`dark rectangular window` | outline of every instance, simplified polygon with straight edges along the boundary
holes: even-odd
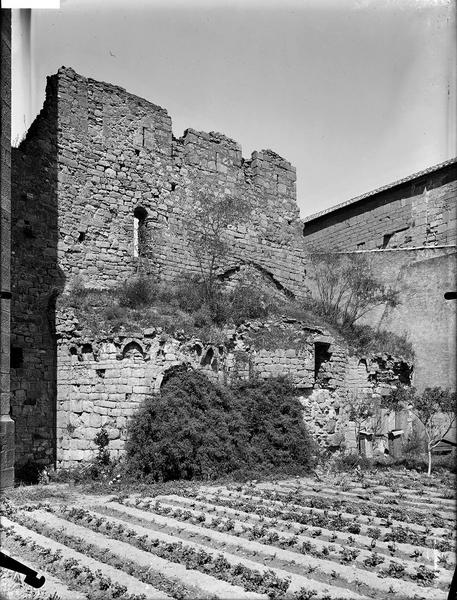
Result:
[[[15,369],[20,368],[23,366],[23,349],[18,347],[11,347],[10,354],[10,367]]]

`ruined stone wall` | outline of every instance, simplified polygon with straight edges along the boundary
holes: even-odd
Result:
[[[82,77],[70,69],[61,68],[54,78],[58,95],[59,138],[57,155],[59,218],[59,265],[69,281],[76,275],[88,286],[103,287],[116,284],[139,270],[153,273],[162,278],[174,279],[185,271],[196,272],[199,265],[189,248],[183,217],[193,219],[186,208],[195,189],[203,184],[216,194],[231,194],[244,198],[253,208],[248,220],[226,232],[232,248],[221,270],[232,268],[244,262],[262,267],[281,285],[298,295],[305,295],[303,255],[295,194],[295,169],[286,161],[271,151],[254,152],[250,160],[243,160],[239,144],[221,134],[198,132],[189,128],[179,140],[173,137],[171,120],[165,110],[118,87]],[[135,215],[141,214],[142,239],[138,249],[139,256],[135,256]]]
[[[389,395],[393,387],[403,384],[410,385],[413,367],[401,359],[384,354],[377,354],[361,357],[349,353],[345,347],[336,342],[329,336],[317,336],[314,340],[314,365],[319,364],[319,370],[316,369],[314,385],[309,389],[305,389],[301,398],[305,421],[314,438],[322,448],[334,451],[341,449],[353,451],[358,449],[356,436],[357,424],[350,419],[350,404],[355,405],[359,400],[368,399],[374,407],[379,406],[383,397]],[[382,422],[377,432],[381,444],[387,440],[388,433],[395,428],[396,415],[385,410],[378,409],[376,418],[367,421],[365,425],[370,428],[382,417]],[[328,358],[326,362],[316,364],[316,356],[323,342],[327,345]],[[409,432],[405,426],[405,438]]]
[[[4,488],[12,486],[14,482],[14,424],[10,412],[10,260],[11,253],[10,240],[11,216],[11,11],[7,9],[0,9],[0,82],[1,87],[0,108],[0,204],[1,208],[0,223],[0,288],[1,292],[0,305],[0,443],[1,447],[0,472],[0,486]]]
[[[227,331],[226,343],[204,343],[197,339],[176,339],[164,333],[161,328],[151,328],[133,337],[125,335],[97,338],[78,335],[78,322],[71,310],[60,314],[58,326],[57,451],[58,466],[68,466],[93,456],[94,446],[93,439],[100,426],[105,425],[110,436],[110,450],[114,456],[120,456],[125,443],[128,420],[148,396],[159,391],[164,377],[176,367],[184,364],[204,372],[209,379],[217,383],[226,384],[257,377],[263,379],[273,376],[287,376],[299,389],[311,389],[314,384],[314,339],[320,332],[303,326],[293,326],[282,321],[257,322]],[[275,332],[279,347],[269,347],[259,333],[268,333]],[[286,345],[292,331],[299,341],[292,348]],[[278,340],[278,330],[282,335]]]
[[[306,218],[303,233],[307,246],[323,246],[335,251],[368,250],[430,246],[455,245],[457,241],[456,201],[457,197],[457,162],[450,161],[442,167],[380,192],[367,195],[360,200],[347,203],[318,215]]]
[[[246,324],[229,333],[224,344],[204,343],[196,339],[178,339],[168,336],[160,329],[151,328],[134,337],[124,335],[97,339],[76,335],[78,324],[72,312],[61,313],[57,328],[59,337],[58,352],[57,463],[58,467],[69,467],[92,458],[97,450],[93,440],[101,426],[105,426],[110,439],[109,450],[113,459],[121,456],[125,445],[128,421],[146,398],[159,391],[163,380],[178,366],[185,365],[202,371],[212,381],[227,384],[246,379],[266,379],[272,376],[287,376],[300,391],[305,422],[316,440],[323,446],[337,447],[346,439],[347,419],[343,409],[349,389],[366,393],[378,399],[400,381],[400,372],[410,372],[407,364],[385,357],[375,357],[363,361],[348,355],[347,350],[329,336],[303,324],[280,319]],[[319,344],[327,347],[327,354],[317,357]]]
[[[57,391],[57,380],[60,376],[55,333],[55,301],[57,296],[74,283],[97,288],[110,287],[139,272],[151,273],[168,280],[176,278],[184,272],[196,272],[198,267],[183,230],[184,210],[196,185],[204,184],[217,194],[231,193],[245,197],[253,207],[250,221],[227,232],[232,248],[220,270],[231,273],[249,264],[279,288],[305,296],[303,253],[296,241],[301,239],[295,195],[295,169],[272,151],[255,152],[249,161],[243,160],[239,145],[220,134],[187,130],[181,139],[173,138],[170,118],[165,110],[118,87],[84,78],[63,67],[57,74],[48,78],[45,103],[20,146],[13,153],[14,210],[12,216],[13,269],[12,340],[14,355],[11,381],[12,413],[17,422],[17,461],[20,465],[29,459],[49,463],[55,460],[56,402],[64,398]],[[141,209],[145,239],[139,256],[135,256],[135,235],[136,209]]]
[[[57,147],[57,116],[55,103],[47,100],[41,113],[29,131],[28,136],[19,149],[13,149],[12,246],[12,321],[11,341],[12,351],[11,374],[11,397],[12,415],[16,422],[16,460],[19,465],[30,459],[49,464],[53,462],[55,451],[56,349],[55,334],[55,299],[63,288],[64,278],[58,266],[57,255],[58,236],[57,177],[55,158]],[[53,82],[49,81],[48,92],[55,93]]]

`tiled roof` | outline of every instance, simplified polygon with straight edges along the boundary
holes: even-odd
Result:
[[[432,173],[450,165],[457,164],[457,157],[455,157],[439,164],[415,173],[409,176],[356,197],[314,214],[302,218],[302,221],[306,223],[314,220],[320,217],[347,206],[351,205],[402,184],[412,181],[430,173]]]

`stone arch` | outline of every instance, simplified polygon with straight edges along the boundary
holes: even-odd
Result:
[[[82,344],[81,351],[83,355],[93,355],[93,347],[91,343],[87,342]]]
[[[140,358],[144,361],[145,352],[141,344],[136,341],[132,340],[125,344],[122,350],[122,359],[136,359]]]

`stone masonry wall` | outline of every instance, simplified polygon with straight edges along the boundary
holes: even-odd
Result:
[[[254,152],[249,162],[242,159],[239,145],[220,134],[186,131],[181,139],[173,139],[170,118],[165,110],[120,88],[81,77],[70,69],[61,68],[57,75],[48,78],[45,103],[20,146],[12,155],[14,192],[12,222],[13,270],[12,337],[14,359],[11,372],[12,414],[17,423],[16,441],[18,465],[30,460],[51,464],[55,459],[56,413],[58,368],[55,329],[55,301],[57,296],[77,279],[85,285],[100,288],[116,285],[139,271],[173,280],[184,271],[196,272],[197,264],[189,249],[182,227],[183,207],[196,181],[212,187],[216,194],[228,192],[245,195],[254,207],[251,222],[229,232],[233,249],[222,268],[231,271],[251,265],[280,288],[306,296],[302,254],[292,241],[300,238],[295,192],[295,169],[272,151]],[[134,233],[135,211],[142,208],[148,243],[139,257],[134,255]]]
[[[437,169],[385,190],[370,195],[315,216],[305,219],[303,233],[307,246],[324,246],[335,251],[345,251],[452,245],[457,243],[456,201],[457,197],[457,164],[454,160]]]
[[[120,336],[100,339],[84,338],[78,334],[78,324],[72,312],[62,313],[57,329],[59,338],[58,349],[57,462],[58,467],[69,467],[92,458],[96,450],[94,438],[101,426],[106,426],[110,440],[109,450],[113,458],[121,457],[126,439],[128,421],[146,398],[159,391],[163,380],[178,366],[183,365],[203,371],[209,379],[221,383],[232,383],[236,380],[254,378],[265,379],[272,376],[288,376],[301,393],[305,422],[319,443],[337,448],[345,438],[346,422],[343,407],[349,389],[357,388],[380,398],[379,380],[384,381],[384,393],[398,383],[400,372],[409,372],[409,367],[400,361],[378,357],[361,363],[331,338],[320,331],[301,324],[280,320],[248,323],[228,333],[227,341],[223,344],[205,344],[196,339],[176,339],[164,334],[160,329],[150,328],[137,337]],[[316,359],[316,344],[324,344],[329,350],[324,361]],[[271,335],[276,339],[275,348],[270,345]]]
[[[254,152],[250,160],[243,160],[239,144],[221,134],[198,132],[189,128],[180,139],[173,138],[171,120],[165,110],[118,87],[82,77],[70,69],[61,68],[54,78],[49,101],[58,103],[59,136],[57,157],[59,220],[58,261],[69,282],[76,275],[88,286],[104,287],[116,284],[139,270],[153,273],[162,278],[174,279],[185,271],[196,272],[198,265],[190,250],[182,220],[183,216],[192,217],[185,210],[196,186],[205,185],[216,194],[233,194],[244,198],[254,208],[248,221],[226,232],[231,244],[231,251],[222,270],[245,263],[254,264],[268,271],[279,284],[297,295],[306,295],[299,219],[295,196],[295,169],[286,161],[271,151]],[[139,256],[135,256],[134,222],[139,210],[141,214],[142,241]]]
[[[427,387],[439,386],[456,390],[456,307],[455,300],[449,301],[444,300],[444,293],[457,290],[457,248],[449,248],[431,248],[376,251],[368,254],[373,265],[373,269],[380,281],[395,288],[399,292],[400,304],[394,308],[383,307],[370,312],[365,318],[366,323],[401,335],[406,333],[415,353],[415,370],[412,384],[421,391]]]
[[[0,9],[0,82],[1,87],[0,108],[0,204],[1,208],[0,223],[0,288],[1,292],[0,305],[0,439],[1,451],[0,474],[0,487],[5,488],[14,485],[14,424],[10,412],[10,285],[11,274],[10,265],[11,248],[10,239],[11,217],[11,11],[7,9]]]
[[[20,149],[13,149],[12,246],[12,328],[11,397],[12,415],[16,422],[16,460],[19,465],[30,459],[47,464],[53,463],[55,456],[56,352],[55,329],[55,300],[63,288],[64,277],[58,266],[57,257],[58,230],[56,153],[57,147],[57,116],[55,103],[46,101],[40,116],[30,128],[27,140],[23,142]],[[50,80],[47,93],[55,93]]]

